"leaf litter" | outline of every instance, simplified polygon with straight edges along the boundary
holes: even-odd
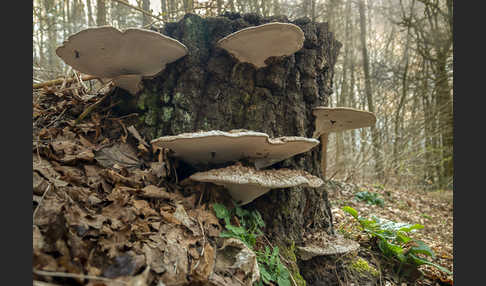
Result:
[[[215,266],[217,259],[219,235],[222,227],[213,212],[209,200],[203,200],[190,186],[186,187],[175,184],[168,174],[169,163],[160,159],[133,126],[126,128],[123,119],[113,118],[109,109],[110,100],[105,100],[76,124],[77,120],[83,111],[106,94],[100,93],[81,102],[69,92],[48,88],[37,94],[34,106],[33,125],[33,263],[34,281],[39,285],[181,285],[191,283],[209,284],[209,280],[238,282],[224,273],[219,273]]]

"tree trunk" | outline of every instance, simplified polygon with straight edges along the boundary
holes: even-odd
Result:
[[[279,0],[273,0],[273,15],[279,16],[281,14]]]
[[[402,131],[400,130],[401,124],[403,121],[403,116],[401,116],[401,112],[404,107],[405,101],[408,94],[408,90],[409,82],[408,84],[409,62],[409,57],[410,35],[410,26],[407,30],[407,33],[405,49],[403,57],[404,65],[402,74],[401,79],[402,87],[402,91],[399,102],[398,106],[395,112],[394,127],[394,135],[395,139],[393,143],[393,162],[392,166],[394,175],[398,175],[399,171],[399,154],[400,148],[399,148],[402,144],[402,140],[401,135]]]
[[[268,66],[257,70],[250,64],[238,62],[224,50],[216,47],[216,42],[223,37],[240,29],[270,22],[274,17],[263,18],[254,14],[225,13],[222,17],[202,17],[192,14],[185,15],[178,23],[168,23],[161,32],[180,41],[190,49],[187,56],[171,64],[155,79],[144,81],[144,90],[136,97],[132,97],[131,109],[123,112],[138,112],[139,116],[134,121],[139,131],[149,140],[157,137],[201,130],[219,130],[244,129],[267,133],[270,137],[289,136],[300,136],[311,137],[314,131],[313,107],[327,104],[327,99],[331,93],[333,69],[341,44],[335,40],[326,23],[314,23],[306,19],[298,19],[293,22],[304,30],[306,39],[303,49]],[[301,242],[305,233],[320,230],[332,233],[331,213],[326,191],[323,187],[314,189],[301,187],[284,190],[274,190],[250,203],[247,207],[259,209],[267,223],[266,232],[270,237],[285,242],[293,241],[297,244]],[[321,155],[320,148],[316,147],[309,151],[278,163],[272,167],[302,169],[318,177],[321,173],[320,163]],[[178,169],[179,181],[191,174]],[[278,21],[289,22],[285,17],[279,17]]]
[[[222,13],[223,9],[223,0],[218,0],[216,1],[217,3],[217,14],[220,15]]]
[[[362,55],[363,59],[363,66],[365,81],[365,89],[367,102],[368,106],[368,110],[373,113],[375,112],[372,95],[371,81],[370,76],[369,65],[369,61],[366,42],[367,33],[366,30],[366,19],[364,5],[364,1],[360,0],[359,3],[360,27],[360,33]],[[379,141],[379,129],[372,125],[371,129],[373,149],[374,158],[375,162],[375,169],[376,177],[379,181],[384,178],[383,157],[381,153],[381,147]]]
[[[149,16],[145,14],[141,14],[143,15],[142,26],[144,27],[148,26],[151,22],[151,20]],[[143,0],[142,3],[142,9],[145,11],[150,12],[150,0]]]
[[[56,71],[59,67],[59,61],[57,55],[55,54],[55,50],[57,47],[57,28],[55,18],[55,16],[46,16],[47,32],[48,39],[47,52],[47,58],[49,70]],[[56,10],[55,1],[51,0],[45,0],[44,3],[46,14],[50,13],[51,14],[57,16],[58,11]],[[50,71],[50,77],[56,76]]]
[[[88,19],[88,26],[90,27],[94,26],[93,16],[92,9],[91,0],[86,0],[87,5]]]
[[[97,26],[102,26],[107,25],[106,14],[106,9],[105,0],[97,0],[97,18],[96,23],[97,21]]]

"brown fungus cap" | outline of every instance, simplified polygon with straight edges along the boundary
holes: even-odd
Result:
[[[56,49],[56,53],[64,62],[80,72],[104,78],[114,79],[115,83],[131,92],[139,90],[139,84],[142,76],[152,77],[164,69],[166,64],[174,61],[186,55],[189,50],[181,43],[174,39],[154,31],[136,28],[130,28],[122,31],[110,26],[103,26],[85,29],[69,37],[61,46]]]
[[[260,169],[291,157],[298,154],[308,151],[319,144],[318,140],[312,138],[298,137],[288,137],[270,138],[267,134],[259,132],[244,130],[236,130],[228,132],[214,130],[205,132],[185,133],[173,136],[166,136],[155,139],[151,141],[154,147],[171,149],[175,152],[175,156],[191,165],[210,164],[217,164],[247,159],[254,162],[255,166]]]
[[[235,56],[241,62],[247,62],[252,64],[259,68],[266,66],[265,60],[270,57],[275,57],[292,55],[303,47],[303,43],[305,39],[303,31],[296,25],[288,23],[273,22],[257,26],[245,28],[229,35],[218,41],[217,45]]]
[[[273,170],[257,170],[254,168],[242,166],[239,163],[225,168],[213,169],[208,171],[196,173],[190,176],[190,179],[201,182],[208,182],[223,186],[227,188],[232,198],[241,205],[245,205],[269,191],[276,188],[286,188],[300,186],[312,187],[313,188],[319,187],[324,183],[321,179],[302,170],[281,169]]]
[[[376,121],[376,116],[371,112],[345,107],[338,107],[332,108],[320,106],[313,108],[313,114],[316,118],[315,123],[315,131],[312,137],[316,138],[325,133],[335,132],[373,126]]]

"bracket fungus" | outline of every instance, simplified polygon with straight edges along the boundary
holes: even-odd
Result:
[[[343,254],[358,250],[360,248],[360,244],[353,240],[347,239],[341,236],[337,235],[329,235],[321,234],[321,238],[324,237],[326,241],[318,243],[307,244],[304,246],[296,246],[297,253],[300,259],[306,261],[318,256],[325,256],[332,255]]]
[[[286,188],[300,186],[305,186],[315,188],[319,187],[324,183],[321,179],[302,170],[281,169],[273,170],[258,170],[254,168],[242,166],[239,163],[225,168],[213,169],[208,171],[195,173],[189,177],[192,180],[202,182],[208,182],[223,186],[228,190],[231,197],[241,205],[247,204],[266,193],[272,189],[281,188]]]
[[[80,72],[98,77],[102,79],[113,79],[115,85],[127,90],[133,95],[140,90],[140,83],[143,77],[150,77],[154,76],[164,69],[166,65],[186,55],[188,51],[187,47],[175,39],[150,30],[135,28],[130,28],[122,31],[110,26],[88,28],[70,36],[61,46],[56,49],[56,53],[64,62]]]
[[[292,55],[302,48],[305,39],[303,31],[296,25],[289,23],[273,22],[257,26],[245,28],[235,32],[219,40],[216,45],[226,50],[237,58],[241,62],[248,62],[259,68],[266,66],[265,60],[270,57],[276,57]]]
[[[361,128],[373,126],[376,122],[376,116],[371,112],[345,107],[338,107],[332,108],[319,106],[314,108],[313,109],[313,114],[316,118],[315,123],[315,130],[313,135],[314,139],[320,136],[322,157],[321,164],[322,175],[324,179],[326,174],[328,133]]]
[[[151,141],[154,146],[160,148],[168,148],[175,152],[175,156],[186,162],[194,166],[204,164],[217,164],[245,159],[252,161],[258,169],[264,168],[298,154],[308,151],[320,143],[317,139],[293,136],[287,137],[270,138],[266,133],[244,130],[234,130],[227,132],[216,130],[202,132],[184,133],[173,136],[166,136],[155,139]]]

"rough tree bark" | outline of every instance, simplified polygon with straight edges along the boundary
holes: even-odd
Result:
[[[216,42],[223,37],[240,29],[273,21],[289,22],[285,16],[263,17],[252,14],[227,13],[223,16],[202,18],[193,14],[188,14],[177,23],[168,23],[161,32],[180,41],[188,47],[189,52],[187,56],[169,65],[157,78],[144,81],[144,90],[136,97],[132,97],[131,110],[127,108],[124,112],[139,112],[137,128],[147,139],[201,130],[218,130],[245,129],[268,133],[270,137],[289,136],[300,136],[311,137],[314,130],[313,106],[327,105],[328,96],[332,93],[332,82],[334,65],[341,46],[328,29],[327,23],[313,23],[307,17],[291,22],[301,27],[305,34],[304,47],[294,55],[280,59],[273,59],[268,67],[256,70],[251,64],[240,63],[224,50],[216,47]],[[259,210],[267,224],[265,231],[272,240],[284,243],[301,243],[305,234],[319,229],[333,234],[330,208],[325,187],[315,189],[309,188],[294,188],[287,190],[273,190],[247,206]],[[275,164],[273,168],[284,167],[305,170],[320,177],[320,148],[316,147],[311,151]],[[186,173],[183,177],[191,175]]]

